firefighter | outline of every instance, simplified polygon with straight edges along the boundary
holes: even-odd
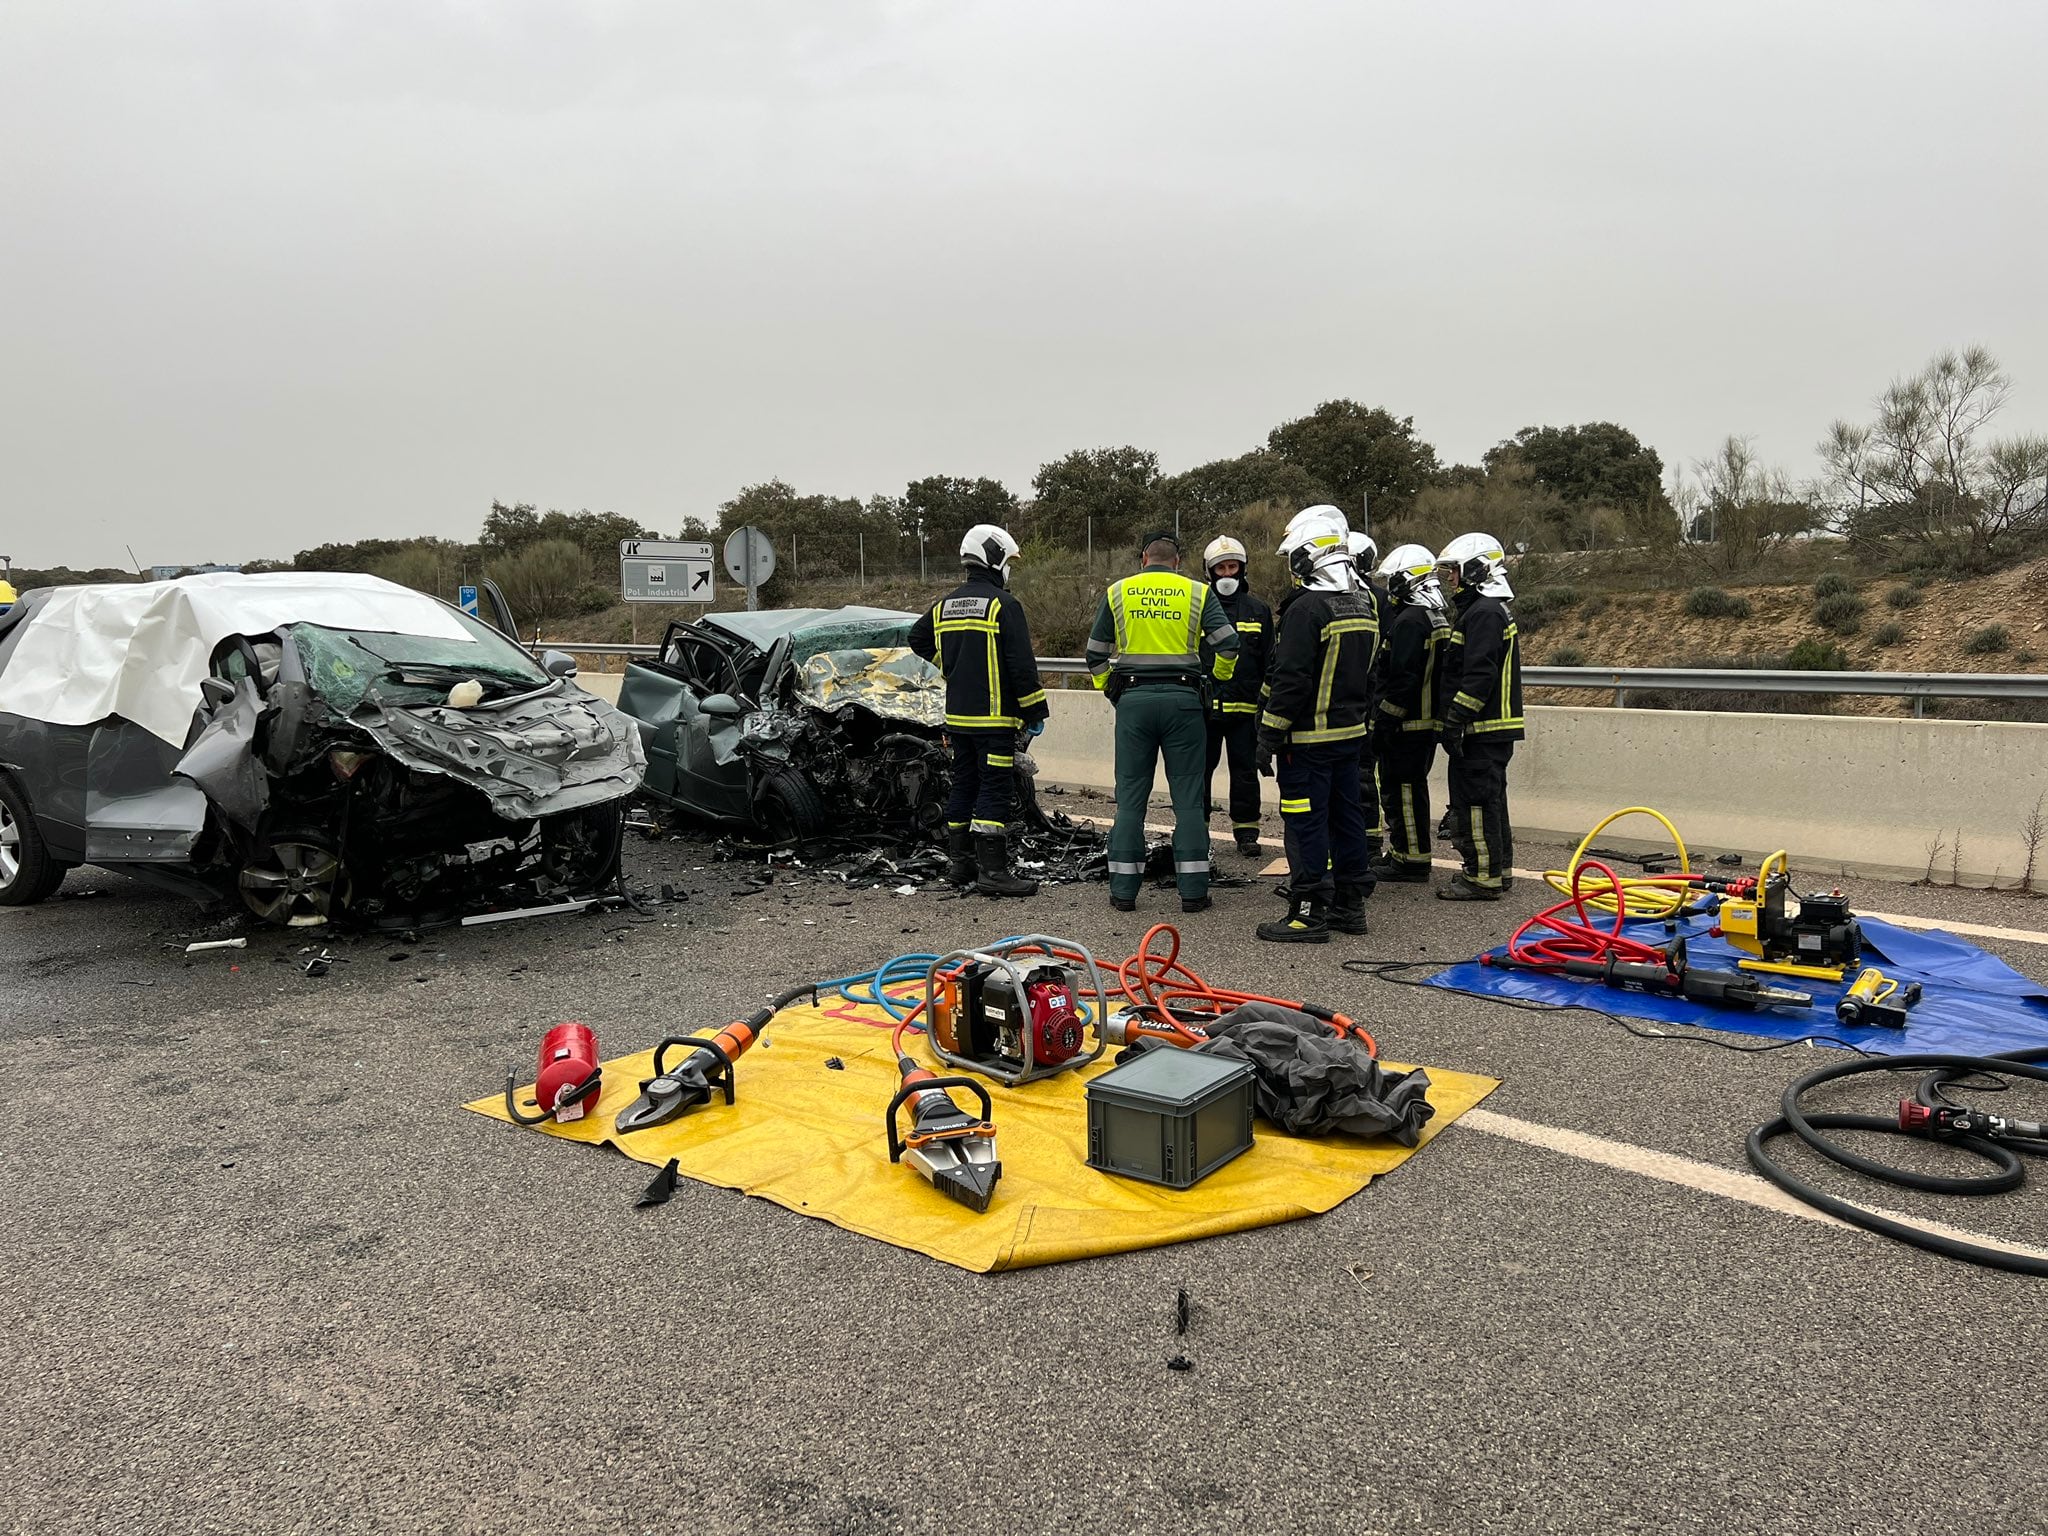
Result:
[[[1361,809],[1365,820],[1369,864],[1380,859],[1384,833],[1383,809],[1378,792],[1375,754],[1371,734],[1372,709],[1377,704],[1380,686],[1379,672],[1384,663],[1384,648],[1388,609],[1384,593],[1370,581],[1378,559],[1377,544],[1364,531],[1352,530],[1348,535],[1348,547],[1354,572],[1354,585],[1371,599],[1381,638],[1380,654],[1376,658],[1372,682],[1373,690],[1367,716],[1368,730],[1360,745],[1360,769],[1359,790]]]
[[[1261,775],[1277,775],[1289,872],[1287,916],[1258,925],[1257,937],[1276,942],[1327,942],[1332,930],[1354,935],[1367,932],[1363,906],[1372,886],[1358,784],[1379,635],[1373,599],[1355,583],[1344,518],[1335,507],[1317,506],[1295,516],[1279,546],[1296,584],[1279,609],[1256,755]]]
[[[1452,838],[1465,867],[1435,894],[1445,900],[1497,900],[1510,885],[1513,851],[1506,792],[1507,766],[1524,731],[1521,669],[1516,624],[1508,604],[1513,595],[1499,542],[1488,535],[1473,532],[1452,540],[1437,557],[1438,580],[1448,590],[1454,609],[1435,683],[1441,740],[1447,757]]]
[[[1265,675],[1273,610],[1250,589],[1244,545],[1228,535],[1215,538],[1202,553],[1205,573],[1225,615],[1239,637],[1240,647],[1235,672],[1229,681],[1215,684],[1208,707],[1205,797],[1220,761],[1227,760],[1228,810],[1237,851],[1246,857],[1259,854],[1260,804],[1259,780],[1254,763],[1260,686]]]
[[[1430,808],[1428,778],[1436,750],[1435,675],[1450,629],[1431,551],[1410,543],[1393,549],[1375,573],[1385,582],[1386,606],[1382,632],[1382,668],[1371,737],[1386,830],[1386,854],[1372,866],[1376,880],[1427,883],[1430,869]]]
[[[1108,846],[1111,906],[1118,911],[1134,911],[1146,864],[1145,818],[1157,759],[1163,755],[1174,814],[1173,857],[1183,913],[1209,908],[1205,702],[1210,682],[1229,685],[1237,668],[1241,641],[1210,586],[1180,574],[1181,548],[1173,533],[1159,530],[1141,540],[1143,570],[1109,584],[1085,648],[1094,685],[1108,694],[1115,708],[1116,813]]]
[[[999,525],[982,524],[969,528],[959,547],[965,580],[916,621],[908,641],[914,653],[938,663],[946,679],[946,732],[952,751],[952,785],[947,807],[949,879],[992,897],[1024,897],[1037,893],[1037,883],[1011,873],[1006,829],[1014,808],[1014,755],[1019,742],[1042,734],[1050,709],[1037,670],[1025,611],[1020,601],[1006,590],[1008,568],[1020,551],[1016,540]]]

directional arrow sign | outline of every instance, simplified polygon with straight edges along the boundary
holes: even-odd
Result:
[[[621,592],[627,602],[709,603],[716,598],[713,546],[706,541],[621,540]]]

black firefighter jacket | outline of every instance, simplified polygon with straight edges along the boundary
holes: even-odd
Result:
[[[1024,608],[1017,598],[983,572],[976,571],[917,620],[908,639],[914,653],[938,663],[947,684],[945,725],[950,733],[987,734],[1014,731],[1049,714],[1046,695],[1039,678]]]

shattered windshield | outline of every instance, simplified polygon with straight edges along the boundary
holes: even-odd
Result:
[[[370,696],[382,703],[405,706],[444,702],[453,686],[472,678],[481,685],[486,698],[527,691],[552,681],[530,655],[487,626],[463,613],[456,616],[472,640],[364,631],[356,632],[307,624],[292,625],[290,634],[309,684],[332,709],[350,715]]]

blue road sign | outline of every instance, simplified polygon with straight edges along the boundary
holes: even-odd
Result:
[[[459,606],[464,612],[473,616],[478,615],[478,588],[473,585],[463,585],[458,588]]]

